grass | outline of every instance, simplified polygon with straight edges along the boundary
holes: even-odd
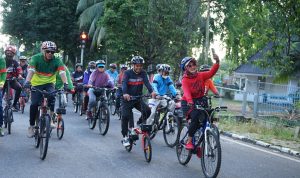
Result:
[[[296,150],[300,151],[300,138],[294,138],[294,129],[282,126],[272,126],[274,127],[266,126],[265,124],[252,121],[247,123],[238,122],[233,119],[230,117],[226,118],[223,118],[219,120],[218,126],[221,130],[239,134],[242,135],[252,138],[264,141],[272,144],[286,146]]]

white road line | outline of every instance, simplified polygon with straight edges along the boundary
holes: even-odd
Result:
[[[221,139],[224,140],[236,143],[237,144],[247,147],[263,152],[268,153],[272,155],[273,155],[283,158],[293,161],[300,163],[300,160],[286,156],[276,153],[269,151],[259,148],[258,148],[254,146],[249,145],[244,143],[242,143],[238,141],[228,138],[222,136]]]

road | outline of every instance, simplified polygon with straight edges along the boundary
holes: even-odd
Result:
[[[33,178],[54,177],[58,178],[91,177],[153,177],[157,178],[161,177],[180,178],[204,177],[201,168],[200,160],[194,155],[188,166],[182,166],[178,162],[175,150],[167,147],[164,142],[162,134],[160,132],[152,142],[153,151],[153,155],[151,163],[147,163],[144,158],[143,152],[139,144],[133,148],[132,152],[128,153],[121,144],[120,121],[113,117],[111,119],[111,123],[107,136],[100,136],[97,126],[94,130],[90,130],[86,120],[78,114],[73,113],[70,105],[67,109],[67,115],[64,116],[66,128],[64,136],[62,140],[58,140],[55,133],[50,140],[47,158],[43,161],[39,159],[39,150],[34,147],[34,139],[26,137],[29,117],[29,106],[27,106],[24,114],[18,113],[14,113],[14,117],[15,121],[12,127],[12,134],[0,138],[0,177],[7,178]],[[222,163],[220,172],[218,177],[225,178],[263,178],[270,177],[274,178],[293,177],[299,177],[300,173],[300,160],[292,157],[233,140],[227,137],[221,137],[222,153]]]

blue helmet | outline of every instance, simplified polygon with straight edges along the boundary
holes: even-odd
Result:
[[[192,60],[196,60],[192,57],[186,57],[182,59],[181,62],[180,68],[184,71],[185,70],[185,66]]]

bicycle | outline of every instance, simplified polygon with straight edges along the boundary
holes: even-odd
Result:
[[[142,124],[141,123],[140,128],[133,128],[132,131],[128,130],[128,134],[129,140],[130,145],[124,148],[129,152],[132,150],[133,145],[136,145],[136,141],[139,140],[139,136],[137,135],[142,135],[142,150],[143,148],[145,158],[148,163],[151,161],[152,157],[152,148],[150,139],[149,134],[150,133],[152,129],[152,125]],[[141,95],[143,96],[131,96],[131,100],[135,100],[144,98],[145,97],[150,97],[146,95]],[[123,142],[122,140],[121,143]]]
[[[12,122],[14,122],[12,107],[12,103],[13,97],[11,92],[10,81],[13,81],[17,79],[14,77],[13,77],[9,79],[6,79],[7,86],[6,87],[4,90],[4,91],[6,94],[4,100],[5,98],[5,106],[3,112],[4,112],[3,119],[5,128],[7,128],[8,132],[8,134],[11,134],[11,128]]]
[[[171,98],[165,95],[157,98],[158,102],[159,101],[157,105],[153,107],[156,107],[153,121],[151,121],[152,129],[150,135],[150,139],[153,139],[159,130],[163,130],[163,135],[165,143],[170,147],[174,147],[177,143],[179,138],[181,125],[181,122],[178,116],[179,115],[174,114],[175,112],[175,108],[171,108],[172,106],[169,102],[173,102]],[[161,118],[161,114],[163,115]],[[174,105],[175,107],[175,102]]]
[[[180,164],[185,165],[190,161],[192,154],[197,154],[197,157],[201,159],[201,164],[202,170],[205,176],[211,178],[215,178],[218,174],[220,169],[221,163],[221,147],[219,138],[216,134],[214,130],[216,129],[212,127],[213,113],[221,111],[226,111],[227,107],[223,106],[212,108],[204,108],[200,105],[194,105],[194,109],[201,110],[205,112],[207,116],[203,122],[201,127],[197,130],[192,139],[192,142],[194,146],[194,150],[189,150],[185,149],[185,145],[188,137],[188,123],[182,128],[178,144],[176,146],[176,151],[178,160]],[[215,163],[215,166],[211,165]]]
[[[109,89],[108,96],[108,104],[111,114],[114,115],[116,114],[116,89],[118,88],[114,88],[110,90]]]
[[[58,90],[57,94],[58,94],[59,107],[57,108],[55,114],[54,112],[52,119],[54,124],[55,122],[56,124],[56,129],[57,137],[60,141],[63,137],[65,128],[64,121],[62,115],[66,114],[66,108],[65,110],[66,104],[66,97],[64,91],[65,90]]]
[[[18,107],[23,115],[25,107],[27,100],[28,102],[28,97],[29,95],[27,91],[28,90],[26,90],[23,88],[20,95],[18,104]],[[22,86],[25,80],[24,79],[20,79],[19,82]]]
[[[49,107],[47,106],[48,102],[48,97],[56,94],[60,90],[56,90],[52,92],[42,91],[35,87],[32,87],[31,90],[33,92],[40,92],[42,95],[42,102],[38,109],[39,113],[37,117],[35,126],[34,127],[34,132],[35,146],[36,148],[40,148],[40,159],[43,160],[46,158],[48,147],[51,130],[50,124],[51,120],[51,118],[49,112]]]
[[[77,83],[76,85],[75,83],[76,87],[75,91],[76,91],[73,104],[74,108],[74,112],[77,113],[79,111],[80,111],[80,115],[82,115],[82,110],[81,106],[82,108],[83,99],[82,92],[83,84],[81,83]]]
[[[100,134],[104,136],[105,135],[107,134],[109,128],[110,120],[110,116],[107,101],[106,91],[109,89],[104,88],[92,87],[96,96],[97,106],[93,108],[93,116],[92,118],[88,118],[88,122],[89,126],[90,129],[94,129],[98,120],[99,120],[99,124],[98,122]]]

